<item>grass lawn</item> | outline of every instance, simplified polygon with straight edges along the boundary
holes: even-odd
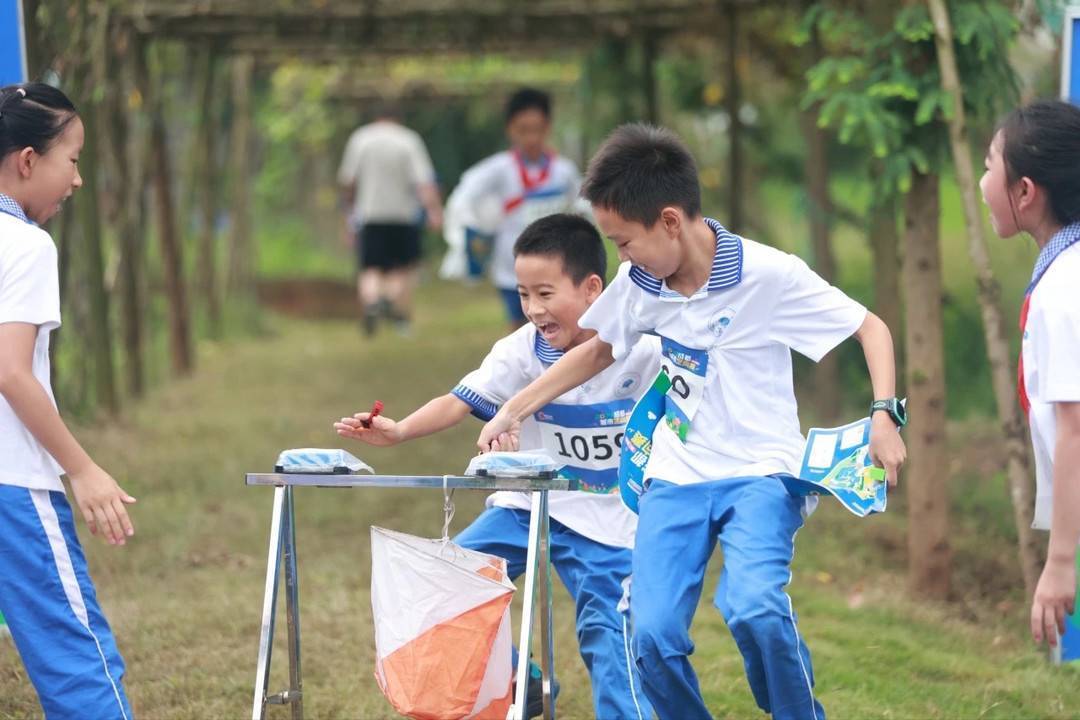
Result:
[[[339,445],[331,421],[383,399],[388,416],[397,417],[447,389],[478,362],[501,329],[500,308],[491,291],[427,282],[420,298],[416,337],[404,340],[389,331],[367,342],[352,324],[271,320],[269,336],[201,347],[197,377],[163,386],[119,421],[77,428],[95,458],[140,500],[133,510],[138,534],[126,548],[112,549],[83,533],[98,591],[128,664],[127,688],[141,718],[242,718],[250,712],[272,491],[242,485],[243,471],[270,469],[279,450],[290,447]],[[1074,669],[1052,669],[1025,637],[1025,612],[1011,542],[1011,525],[1004,481],[987,463],[985,432],[978,424],[958,428],[953,469],[956,598],[948,604],[924,604],[907,599],[903,583],[905,553],[902,492],[886,515],[860,520],[826,503],[799,535],[791,592],[814,660],[821,700],[833,718],[1070,718],[1080,713],[1080,677]],[[438,535],[442,519],[441,492],[300,489],[297,496],[306,715],[310,718],[393,718],[374,681],[368,529],[373,524],[429,536]],[[710,596],[720,561],[717,556],[693,631],[698,650],[693,657],[709,705],[718,717],[754,717],[757,713],[742,674],[741,661]],[[443,435],[389,450],[352,449],[383,473],[459,473],[472,454],[479,423],[471,421]],[[588,680],[576,651],[569,598],[561,587],[557,594],[557,672],[563,688],[558,707],[563,718],[585,718],[592,714]],[[40,712],[11,643],[0,640],[0,718],[35,717]],[[457,530],[483,506],[480,494],[458,493]],[[279,642],[273,691],[284,682],[286,650]],[[271,708],[270,717],[288,717],[283,708]]]

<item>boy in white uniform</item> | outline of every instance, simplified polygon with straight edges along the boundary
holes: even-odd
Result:
[[[448,203],[466,226],[467,249],[473,273],[478,271],[485,259],[476,254],[473,240],[492,230],[494,238],[488,259],[490,278],[502,297],[511,327],[516,328],[527,323],[518,298],[513,249],[516,240],[531,222],[548,215],[572,210],[577,202],[580,185],[580,173],[572,161],[558,155],[547,146],[551,123],[551,100],[547,93],[528,87],[514,93],[508,100],[505,113],[507,135],[511,142],[511,148],[486,158],[465,172]],[[501,209],[493,228],[474,228],[469,226],[483,223],[478,219],[491,214],[488,208],[494,203]]]
[[[795,535],[805,518],[805,502],[788,494],[778,475],[797,473],[803,445],[792,382],[790,349],[816,360],[852,333],[863,345],[875,394],[886,412],[873,412],[870,452],[894,484],[905,451],[895,424],[894,364],[890,334],[882,321],[816,275],[799,258],[728,233],[718,222],[702,216],[696,166],[682,143],[667,130],[630,124],[616,130],[592,160],[583,189],[602,231],[615,243],[624,262],[615,279],[580,322],[598,334],[569,353],[537,381],[506,403],[483,430],[478,444],[483,450],[504,433],[517,433],[520,420],[568,388],[581,384],[626,354],[644,333],[661,336],[664,366],[672,381],[655,435],[640,503],[630,600],[635,656],[647,696],[661,719],[710,718],[688,657],[694,650],[688,631],[702,590],[706,565],[718,538],[723,548],[724,567],[715,599],[743,655],[747,677],[758,705],[776,718],[824,718],[824,710],[814,697],[809,654],[800,637],[785,586],[790,580]]]
[[[638,397],[659,370],[659,344],[650,338],[629,347],[623,359],[587,383],[542,406],[523,425],[519,443],[521,450],[544,448],[565,465],[560,474],[579,479],[585,492],[552,492],[550,499],[552,563],[575,601],[580,652],[591,677],[596,717],[606,720],[652,717],[630,660],[628,624],[618,608],[630,570],[636,517],[626,509],[619,496],[617,475],[623,427]],[[578,318],[601,293],[607,264],[603,243],[595,228],[580,216],[557,214],[538,220],[524,230],[514,247],[519,301],[531,323],[497,342],[479,368],[462,379],[452,392],[431,401],[400,422],[362,412],[335,424],[339,434],[375,445],[391,445],[449,428],[471,414],[488,421],[506,400],[541,375],[569,349],[587,340],[593,333],[579,329]],[[530,503],[525,493],[499,491],[489,497],[486,511],[454,540],[462,546],[507,558],[511,578],[524,573],[527,550]]]

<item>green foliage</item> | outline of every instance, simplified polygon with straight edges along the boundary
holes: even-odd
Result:
[[[819,124],[836,130],[840,143],[867,151],[880,170],[876,177],[878,194],[904,193],[910,188],[912,173],[936,171],[946,156],[946,122],[951,112],[951,100],[941,88],[932,23],[924,4],[908,5],[897,10],[886,26],[877,25],[868,17],[828,1],[811,6],[791,40],[797,45],[806,44],[816,31],[827,56],[807,71],[803,107],[820,103]],[[1019,27],[1009,8],[1001,1],[952,0],[949,4],[966,111],[977,120],[987,120],[1017,98],[1017,83],[1008,61],[1008,47]]]

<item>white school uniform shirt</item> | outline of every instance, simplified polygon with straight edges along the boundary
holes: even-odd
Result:
[[[680,484],[780,473],[797,474],[805,441],[801,433],[793,387],[791,348],[816,361],[860,327],[868,311],[817,275],[798,257],[729,233],[717,221],[705,219],[715,233],[717,245],[709,280],[689,299],[669,289],[664,281],[624,262],[615,279],[580,320],[581,327],[595,329],[617,358],[623,358],[642,334],[660,335],[664,364],[672,378],[664,418],[658,423],[645,476]]]
[[[1031,293],[1027,321],[1023,332],[1022,347],[1025,386],[1030,403],[1028,416],[1035,462],[1037,492],[1033,528],[1050,530],[1052,516],[1053,462],[1056,440],[1056,420],[1054,404],[1062,402],[1080,402],[1080,296],[1077,290],[1077,282],[1080,277],[1080,242],[1076,242],[1061,252],[1047,269]],[[1073,233],[1080,233],[1079,224],[1070,227]]]
[[[422,207],[419,194],[419,186],[435,182],[435,174],[429,154],[420,135],[407,127],[391,121],[377,121],[355,130],[347,142],[338,174],[339,183],[343,185],[356,183],[354,212],[363,223],[415,224],[420,216]]]
[[[49,352],[50,333],[61,325],[57,256],[56,248],[49,234],[29,221],[20,207],[6,196],[0,195],[0,324],[12,322],[26,323],[38,326],[32,361],[32,374],[44,389],[54,406],[55,401],[51,387]],[[60,476],[63,470],[20,420],[6,399],[0,394],[0,484],[39,489],[63,491]]]
[[[488,272],[496,288],[512,290],[518,286],[514,268],[513,245],[523,230],[536,219],[560,212],[588,213],[578,197],[581,183],[580,173],[573,162],[557,154],[546,155],[548,165],[524,163],[524,172],[536,181],[535,186],[527,189],[522,177],[523,166],[515,152],[508,150],[493,155],[475,165],[465,172],[453,194],[454,206],[459,209],[464,222],[471,226],[469,218],[488,218],[493,214],[488,208],[496,206],[495,227],[474,227],[482,232],[495,234]]]
[[[618,470],[623,429],[635,403],[659,372],[659,343],[651,337],[629,348],[621,359],[583,385],[564,394],[523,422],[520,437],[520,450],[546,449],[556,460],[566,464],[559,474],[578,479],[584,491],[552,491],[549,496],[549,510],[551,517],[581,535],[611,547],[632,548],[638,517],[623,504],[618,488]],[[487,421],[497,412],[498,408],[539,376],[564,353],[551,347],[530,323],[497,342],[479,368],[465,376],[452,392],[471,407],[475,416]],[[519,492],[495,492],[488,498],[487,506],[530,510],[529,495]]]

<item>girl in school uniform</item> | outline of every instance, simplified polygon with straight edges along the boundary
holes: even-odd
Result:
[[[60,476],[66,472],[78,508],[93,534],[101,535],[110,545],[121,545],[135,533],[124,505],[136,501],[87,455],[60,418],[50,385],[49,336],[61,323],[56,246],[40,226],[58,212],[64,200],[83,184],[77,166],[85,131],[72,103],[60,91],[45,84],[31,83],[0,88],[0,610],[7,619],[16,646],[48,720],[84,718],[128,720],[132,715],[122,682],[125,668],[108,624],[98,604]]]
[[[1080,536],[1080,290],[1080,108],[1058,101],[1040,101],[1016,110],[1003,121],[992,141],[986,157],[986,170],[980,185],[995,231],[1006,239],[1024,231],[1034,238],[1040,250],[1021,310],[1022,347],[1018,379],[1020,402],[1028,417],[1036,465],[1037,497],[1033,527],[1050,530],[1048,557],[1038,583],[1031,611],[1031,628],[1034,639],[1056,645],[1058,633],[1064,633],[1066,617],[1074,611],[1076,591],[1076,554]]]

